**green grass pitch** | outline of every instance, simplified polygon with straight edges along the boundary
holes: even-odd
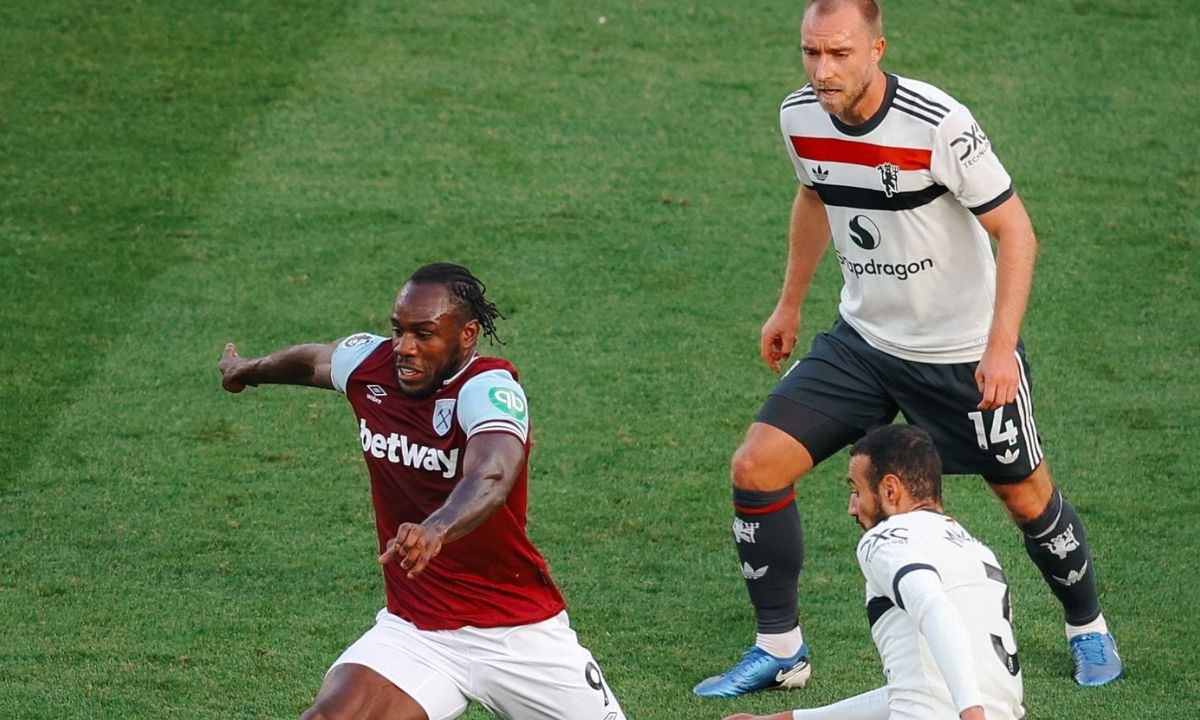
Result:
[[[288,718],[306,708],[329,662],[368,626],[382,599],[366,480],[349,411],[334,393],[270,387],[235,397],[220,392],[215,362],[229,339],[250,354],[361,330],[382,331],[399,280],[421,262],[463,261],[485,279],[504,313],[502,352],[523,370],[535,424],[530,527],[568,599],[574,621],[633,719],[704,718],[819,704],[881,684],[852,553],[858,531],[844,514],[843,457],[825,464],[799,488],[809,547],[800,602],[816,670],[808,689],[731,701],[697,700],[690,685],[732,663],[752,639],[752,620],[729,538],[728,458],[774,379],[757,358],[757,330],[777,297],[794,179],[777,131],[778,101],[804,82],[798,46],[799,2],[525,0],[413,2],[13,0],[0,5],[0,719]],[[1199,253],[1197,5],[1161,0],[887,1],[888,70],[938,84],[969,105],[992,139],[1032,214],[1043,245],[1025,335],[1035,372],[1041,433],[1058,479],[1088,523],[1105,607],[1128,665],[1129,678],[1099,691],[1073,687],[1058,609],[1000,509],[977,478],[952,479],[947,506],[1000,554],[1012,583],[1030,719],[1195,718],[1200,703],[1196,454],[1199,422],[1197,261]],[[806,305],[801,347],[833,318],[839,276],[827,261]]]

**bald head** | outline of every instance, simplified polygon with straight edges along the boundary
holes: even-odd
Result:
[[[822,16],[833,14],[847,7],[855,8],[862,19],[869,35],[872,40],[883,36],[882,13],[876,0],[810,0],[805,11],[806,19],[811,14]]]

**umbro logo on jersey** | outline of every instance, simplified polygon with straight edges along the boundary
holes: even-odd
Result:
[[[882,186],[886,197],[891,198],[899,192],[898,187],[898,179],[899,167],[892,163],[883,163],[874,168],[880,172]]]
[[[812,170],[813,177],[818,181],[823,182],[827,179],[829,175],[829,171],[822,168],[819,164]]]
[[[453,449],[448,453],[436,448],[427,447],[418,443],[412,442],[405,436],[393,432],[386,436],[372,431],[367,425],[365,419],[360,419],[360,441],[364,453],[381,460],[385,459],[393,464],[402,464],[414,469],[440,472],[443,477],[449,479],[455,475],[459,456],[459,449]]]
[[[377,404],[382,404],[381,398],[386,396],[387,394],[386,390],[378,384],[370,384],[366,386],[368,391],[367,399]]]

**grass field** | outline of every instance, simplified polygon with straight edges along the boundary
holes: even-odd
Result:
[[[752,639],[753,623],[729,538],[728,459],[774,379],[757,358],[757,329],[777,298],[794,180],[777,132],[778,101],[804,82],[798,47],[799,2],[299,2],[215,0],[211,3],[11,0],[0,6],[0,584],[0,718],[292,718],[309,703],[329,662],[368,626],[382,599],[367,486],[349,411],[334,393],[270,387],[235,397],[220,391],[215,362],[229,339],[248,354],[360,330],[383,331],[398,282],[420,262],[463,261],[485,279],[507,319],[502,349],[523,371],[535,425],[530,528],[569,600],[574,621],[633,719],[674,720],[820,704],[883,682],[862,609],[853,523],[844,516],[843,457],[823,465],[799,490],[809,555],[801,586],[802,617],[816,667],[808,689],[729,702],[692,698],[694,681],[728,666]],[[1039,425],[1058,479],[1088,523],[1106,612],[1119,638],[1130,676],[1112,687],[1086,691],[1072,685],[1059,612],[1002,512],[976,478],[953,479],[947,506],[998,552],[1012,582],[1031,719],[1194,718],[1200,705],[1196,452],[1200,424],[1198,260],[1198,6],[1161,0],[1009,2],[909,0],[887,3],[888,70],[939,84],[972,107],[1013,176],[1038,228],[1043,248],[1025,334],[1038,384]],[[807,304],[801,346],[833,319],[839,275],[827,261]]]

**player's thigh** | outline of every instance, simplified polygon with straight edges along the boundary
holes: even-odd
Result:
[[[459,717],[467,708],[469,700],[463,689],[469,674],[468,661],[442,642],[438,633],[423,632],[404,620],[381,610],[376,619],[376,624],[346,650],[334,663],[327,675],[327,679],[343,672],[342,668],[349,665],[364,668],[381,678],[401,695],[410,699],[431,720],[449,720]],[[406,720],[409,715],[398,715]],[[377,717],[371,714],[360,717]],[[392,692],[387,697],[396,697]]]
[[[371,668],[353,663],[343,663],[333,667],[326,675],[316,698],[310,708],[301,715],[301,720],[429,720],[429,715],[419,703],[389,680]]]
[[[816,336],[809,352],[794,364],[780,380],[759,412],[756,422],[780,430],[805,449],[807,454],[805,470],[823,461],[873,428],[891,422],[899,409],[889,392],[880,358],[885,357],[865,343],[844,321],[839,320],[829,331]],[[781,443],[770,444],[763,442],[760,454],[776,451]]]
[[[994,410],[979,410],[981,396],[974,377],[976,363],[938,365],[897,361],[905,367],[895,375],[903,379],[896,391],[902,412],[910,423],[920,426],[931,434],[942,458],[944,472],[952,474],[980,474],[991,483],[1013,483],[1028,479],[1042,462],[1043,456],[1033,412],[1032,383],[1027,366],[1019,354],[1021,374],[1017,396],[1014,401]]]
[[[479,654],[473,674],[472,694],[503,718],[510,720],[625,720],[624,713],[599,665],[588,650],[580,644],[564,613],[546,621],[510,629],[500,643]]]
[[[835,420],[782,396],[772,395],[765,402],[755,422],[751,424],[743,441],[733,456],[731,471],[733,486],[742,489],[768,492],[785,488],[804,475],[818,463],[862,435],[862,431]]]

